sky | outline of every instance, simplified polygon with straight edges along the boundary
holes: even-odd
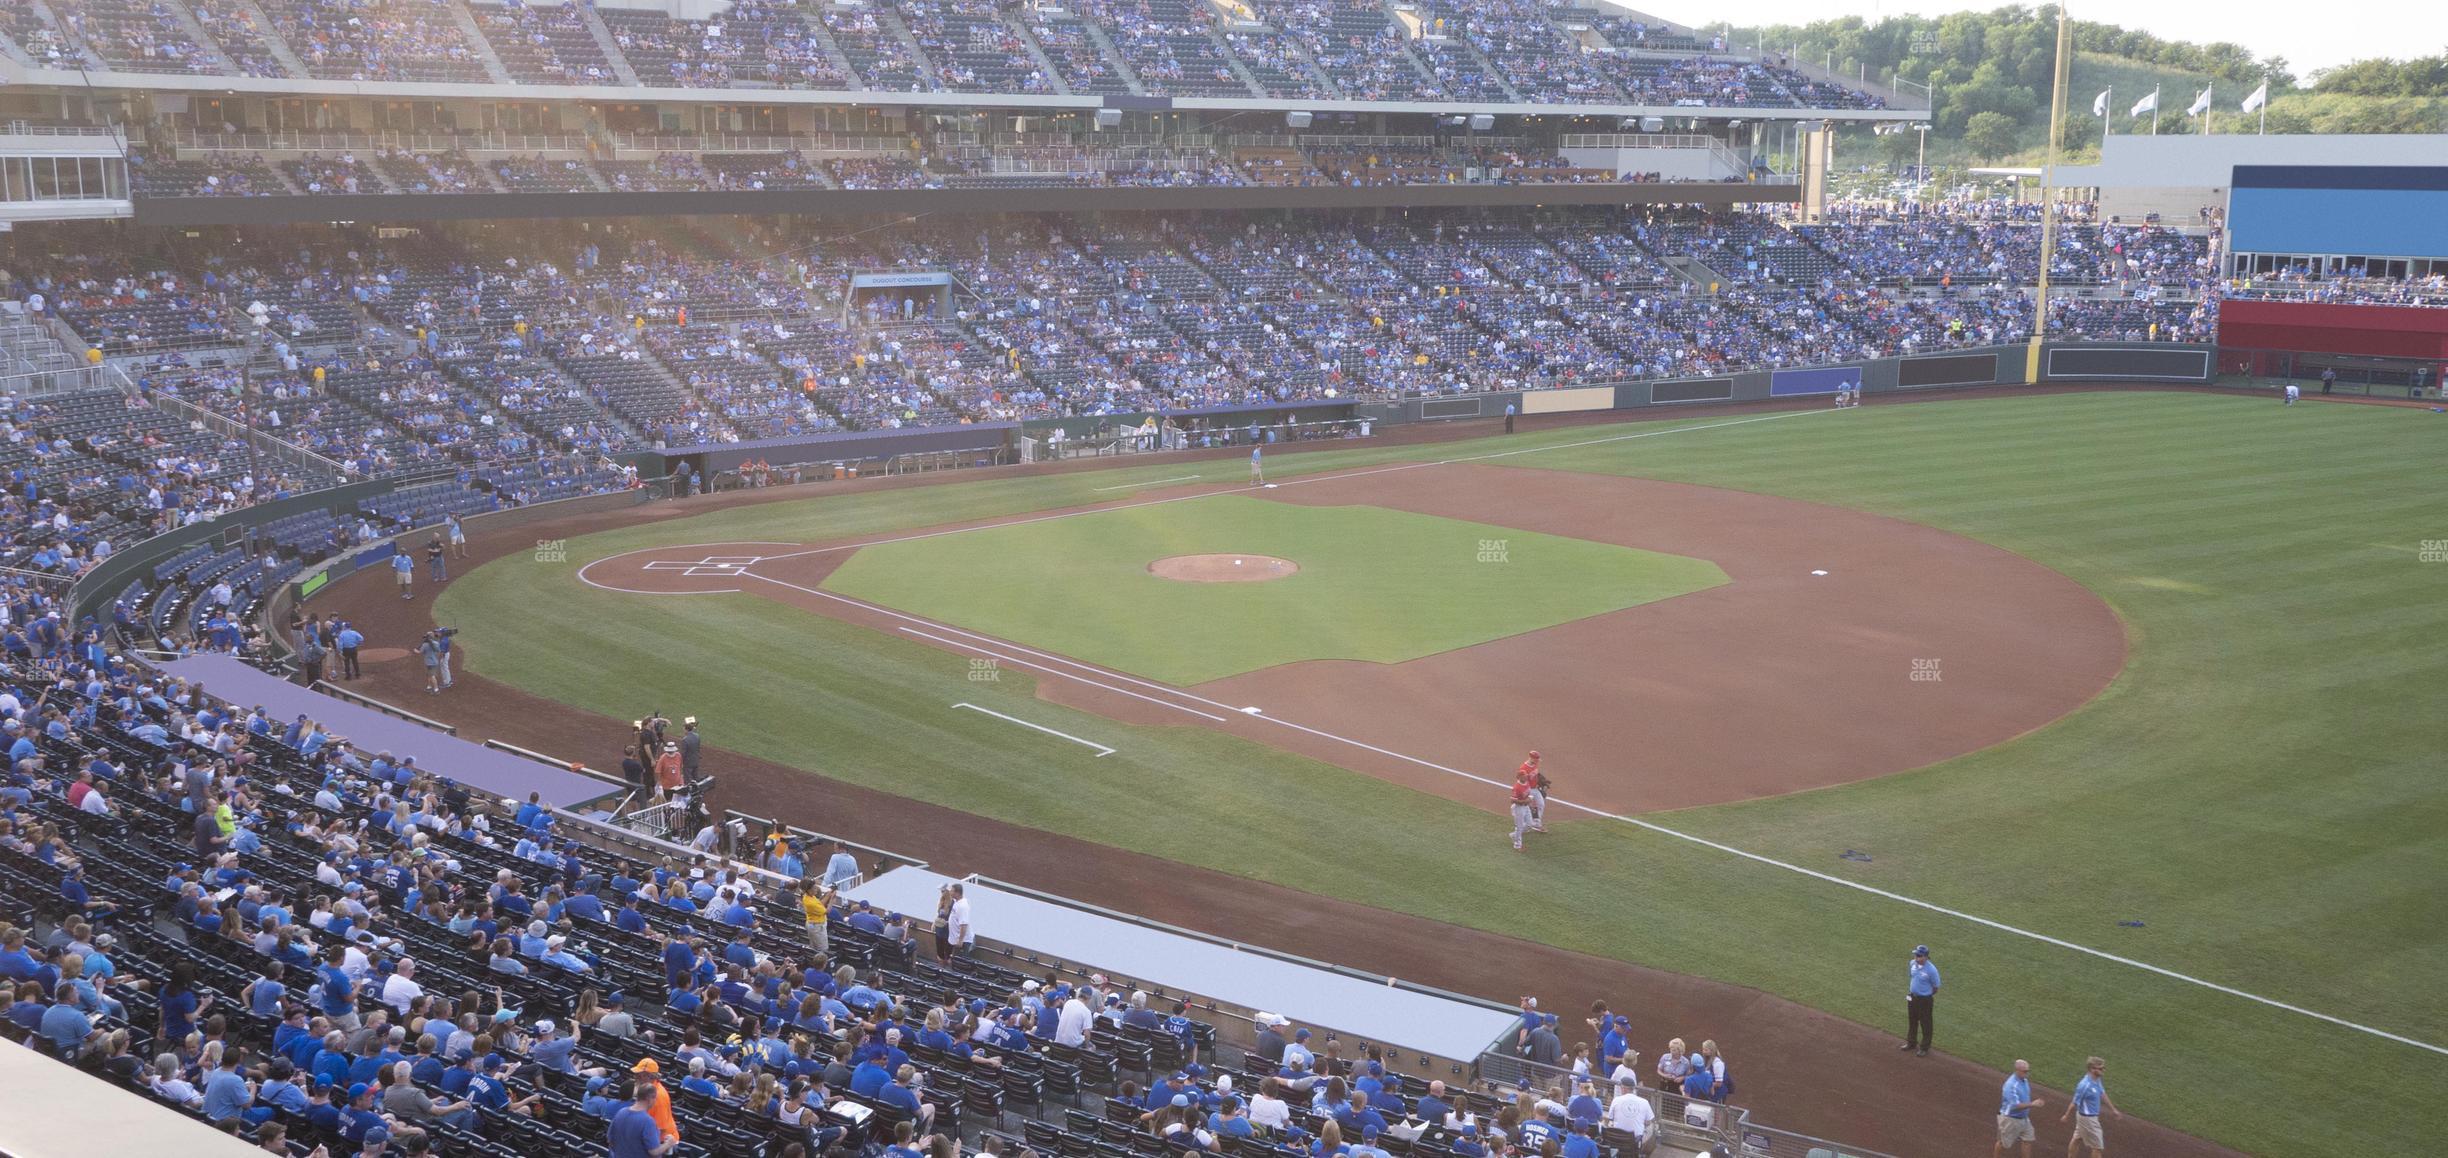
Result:
[[[2312,10],[2266,0],[2157,0],[2136,4],[2115,4],[2092,0],[2067,0],[2074,18],[2139,28],[2165,38],[2206,42],[2231,41],[2244,45],[2257,57],[2283,55],[2298,78],[2308,78],[2313,70],[2371,56],[2421,56],[2448,50],[2448,4],[2437,0],[2335,0]],[[1990,10],[2009,0],[1715,0],[1630,0],[1628,5],[1672,22],[1731,21],[1738,25],[1799,24],[1851,14],[1868,19],[1905,14],[1936,15],[1965,10]]]

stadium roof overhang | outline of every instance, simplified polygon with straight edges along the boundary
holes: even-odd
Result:
[[[28,68],[0,59],[0,83],[28,87],[47,86],[88,93],[106,91],[185,94],[189,96],[356,97],[380,100],[449,100],[614,103],[802,105],[916,109],[989,109],[1052,113],[1113,108],[1136,112],[1210,111],[1333,114],[1486,114],[1505,117],[1638,119],[1647,117],[1768,122],[1857,122],[1916,121],[1927,117],[1924,109],[1849,109],[1497,102],[1302,101],[1126,95],[1045,95],[837,90],[435,83],[150,74]]]
[[[647,216],[792,215],[858,217],[886,215],[1075,212],[1298,210],[1688,204],[1715,206],[1799,202],[1800,187],[1792,184],[1649,182],[1643,183],[1406,185],[1361,187],[1070,187],[844,190],[819,189],[712,192],[418,194],[136,198],[134,216],[140,225],[181,226]]]

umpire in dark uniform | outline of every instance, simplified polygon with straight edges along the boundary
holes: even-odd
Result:
[[[1900,1050],[1912,1050],[1920,1057],[1929,1053],[1934,1025],[1934,998],[1941,984],[1939,971],[1930,958],[1930,949],[1925,945],[1915,947],[1909,966],[1907,1008],[1909,1028]]]
[[[679,742],[683,773],[686,780],[693,781],[698,778],[701,742],[695,717],[690,716],[683,719],[684,733]]]

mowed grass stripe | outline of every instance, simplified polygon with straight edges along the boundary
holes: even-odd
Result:
[[[2288,424],[2264,421],[2262,401],[2174,395],[2076,395],[1882,407],[1495,460],[1519,467],[1571,466],[1780,493],[1928,522],[2029,553],[2104,592],[2140,647],[2128,675],[2083,713],[1990,752],[1861,786],[1672,816],[1667,823],[1809,866],[2438,1041],[2445,1034],[2429,992],[2445,961],[2438,922],[2407,924],[2442,862],[2424,732],[2396,725],[2422,697],[2357,677],[2312,631],[2346,606],[2295,612],[2296,648],[2245,646],[2286,619],[2247,542],[2257,527],[2252,473],[2348,463],[2339,476],[2360,487],[2430,453],[2438,416],[2376,409]],[[1890,1029],[1895,946],[1941,940],[1949,950],[1949,1048],[1995,1065],[2028,1055],[2060,1086],[2085,1052],[2117,1058],[2124,1107],[2256,1152],[2420,1152],[2442,1128],[2439,1059],[2299,1017],[1618,826],[1563,825],[1535,859],[1513,857],[1487,815],[1207,732],[1121,726],[1026,699],[1020,678],[977,693],[959,657],[859,633],[805,651],[774,683],[866,685],[800,705],[739,746],[843,777],[1028,824],[1362,902],[1747,984]],[[842,631],[838,623],[707,633],[675,602],[586,593],[540,606],[523,582],[460,609],[458,582],[445,607],[473,630],[525,631],[533,645],[475,650],[479,669],[617,716],[654,702],[770,703],[741,696],[767,677],[721,650]],[[944,703],[1009,694],[1012,713],[1119,747],[1158,779],[1118,797],[987,720],[939,723]],[[618,616],[672,652],[664,666],[610,673],[576,661],[546,678],[533,652],[567,647]],[[697,520],[578,541],[580,557],[655,542],[825,537],[767,532],[697,534]],[[1341,463],[1448,457],[1589,439],[1589,430],[1331,457]],[[1207,825],[1241,816],[1370,817],[1321,840],[1309,825],[1234,825],[1229,841],[1184,836],[1183,816]],[[2302,1075],[2355,1072],[2355,1113],[2301,1114]],[[2392,496],[2380,521],[2335,498],[2342,539],[2406,538],[2413,519]],[[801,513],[795,526],[887,528],[893,513],[861,495],[796,506],[863,502],[852,512]],[[996,484],[996,508],[1080,501],[1059,477]],[[2346,574],[2340,600],[2395,617],[2405,586]],[[2420,687],[2447,687],[2424,641],[2399,637],[2387,654]],[[2141,536],[2119,538],[2137,501],[2200,507]],[[1648,1044],[1712,1027],[1638,1025]],[[2220,591],[2216,597],[2131,583],[2138,576]],[[2418,573],[2409,552],[2396,575],[2437,583],[2448,567]],[[910,514],[903,528],[946,517],[939,501]],[[2226,543],[2229,553],[2165,554],[2194,543]],[[1844,846],[1874,850],[1870,866],[1836,859]],[[1125,797],[1162,807],[1083,806]],[[2301,406],[2284,419],[2350,408]],[[2320,768],[2322,749],[2353,754]]]

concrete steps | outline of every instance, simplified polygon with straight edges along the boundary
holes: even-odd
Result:
[[[263,37],[273,58],[295,77],[304,78],[311,76],[308,66],[287,42],[279,30],[280,26],[253,0],[231,0],[232,4],[251,21]]]
[[[622,85],[630,87],[643,87],[633,67],[619,48],[618,42],[591,4],[578,7],[581,18],[598,46],[609,62],[616,78]]]
[[[491,83],[505,85],[516,83],[495,51],[471,11],[463,3],[447,6],[450,17],[466,42],[475,52]]]

